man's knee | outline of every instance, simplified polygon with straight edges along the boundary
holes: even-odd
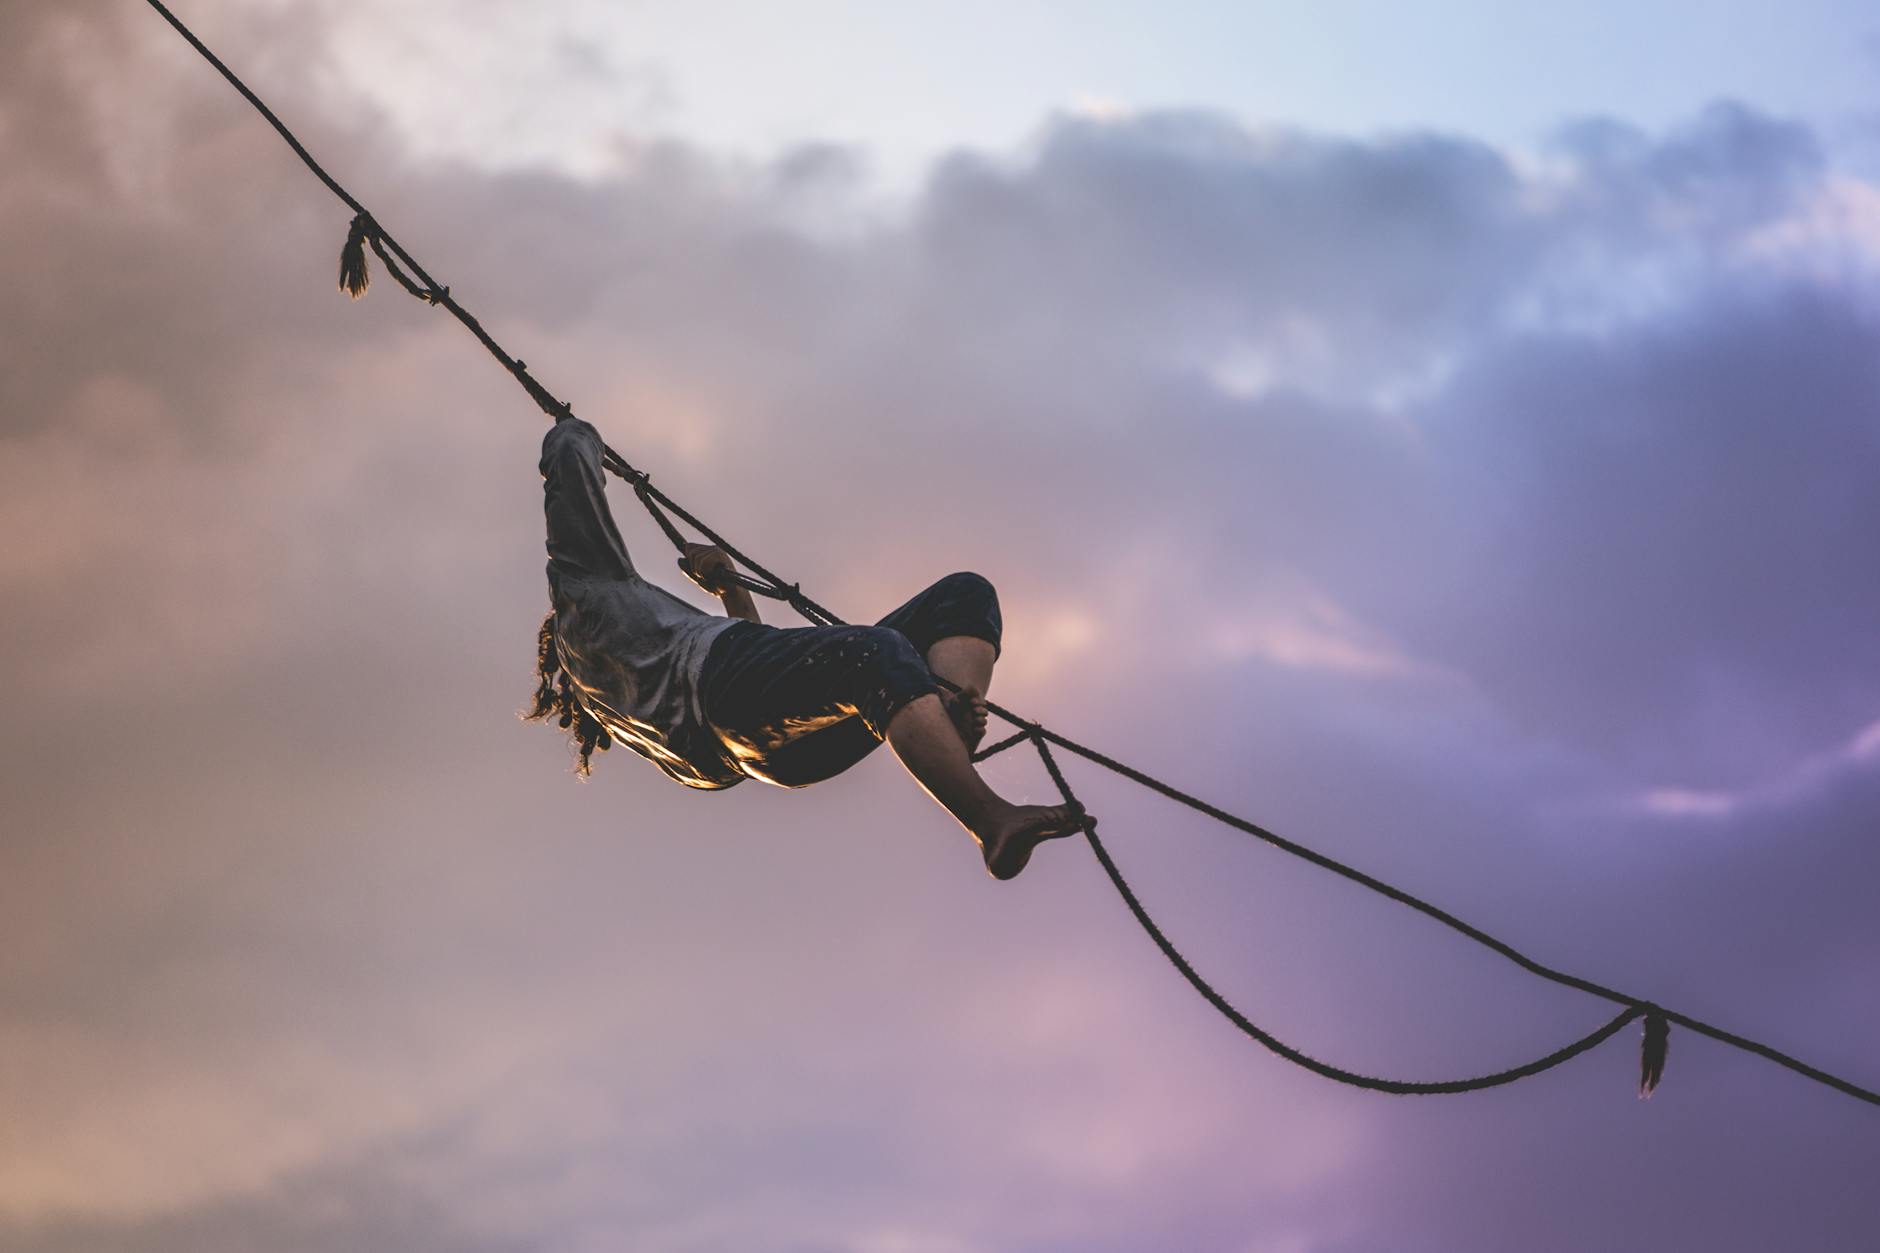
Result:
[[[935,586],[951,595],[969,601],[997,604],[997,592],[990,580],[975,572],[957,572],[941,578]]]
[[[944,608],[939,625],[942,634],[950,632],[970,635],[988,640],[997,652],[1002,646],[1002,614],[996,590],[988,579],[974,572],[958,572],[947,576],[937,585]]]

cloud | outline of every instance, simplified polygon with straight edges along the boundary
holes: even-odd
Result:
[[[1680,1036],[1665,1091],[1641,1110],[1617,1045],[1547,1079],[1458,1105],[1367,1100],[1285,1069],[1230,1032],[1174,978],[1070,847],[995,892],[958,833],[882,759],[812,792],[685,796],[623,760],[577,787],[556,738],[515,723],[542,605],[534,413],[449,321],[382,282],[358,305],[331,292],[346,213],[144,13],[73,5],[12,9],[0,55],[0,232],[16,244],[0,327],[0,640],[7,833],[0,847],[0,1223],[24,1250],[405,1247],[488,1249],[1586,1248],[1649,1243],[1764,1248],[1778,1227],[1842,1246],[1876,1217],[1843,1163],[1871,1159],[1872,1131],[1805,1083]],[[854,617],[952,569],[979,568],[1002,588],[1010,634],[1000,699],[1434,898],[1536,952],[1858,1074],[1868,1064],[1875,642],[1872,190],[1797,126],[1727,103],[1664,135],[1585,121],[1537,155],[1431,133],[1358,140],[1166,110],[1051,118],[1023,151],[952,153],[902,209],[867,200],[864,154],[815,145],[762,165],[647,136],[586,180],[414,156],[335,85],[333,11],[229,5],[199,19],[438,276],[671,492]],[[1257,1021],[1342,1064],[1421,1077],[1509,1065],[1586,1029],[1597,1010],[1323,876],[1080,772],[1120,859],[1159,917]],[[1039,799],[1048,784],[1016,755],[991,767],[1002,790]],[[622,525],[649,571],[667,558],[623,494]]]

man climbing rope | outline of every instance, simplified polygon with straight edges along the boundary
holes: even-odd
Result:
[[[1007,880],[1022,872],[1039,842],[1078,833],[1085,821],[1080,806],[1012,805],[990,790],[970,760],[987,726],[986,696],[1001,643],[1001,618],[994,588],[976,573],[948,575],[872,626],[774,627],[761,623],[749,591],[735,582],[731,559],[718,547],[690,543],[679,565],[690,579],[722,600],[727,617],[708,614],[638,576],[605,499],[602,440],[591,424],[568,416],[551,427],[542,449],[551,611],[539,631],[538,690],[525,718],[557,718],[578,745],[578,772],[587,774],[593,750],[622,742],[686,786],[718,790],[751,778],[795,788],[833,777],[860,761],[886,738],[907,770],[978,842],[989,874]]]

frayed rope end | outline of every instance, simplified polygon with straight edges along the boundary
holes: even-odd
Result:
[[[1669,1023],[1662,1011],[1653,1006],[1647,1008],[1644,1019],[1641,1052],[1641,1070],[1639,1088],[1639,1099],[1648,1099],[1662,1080],[1668,1055]]]
[[[365,294],[369,286],[369,277],[365,249],[371,226],[371,218],[362,211],[353,218],[341,255],[339,271],[339,289],[356,300]]]

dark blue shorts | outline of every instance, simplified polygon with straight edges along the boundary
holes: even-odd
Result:
[[[700,676],[702,708],[729,762],[747,776],[798,788],[833,776],[862,760],[882,742],[893,715],[913,699],[940,690],[924,660],[935,641],[954,636],[975,636],[1000,648],[1002,624],[996,592],[986,578],[959,572],[938,581],[872,626],[782,628],[740,621],[722,631],[713,642]]]

